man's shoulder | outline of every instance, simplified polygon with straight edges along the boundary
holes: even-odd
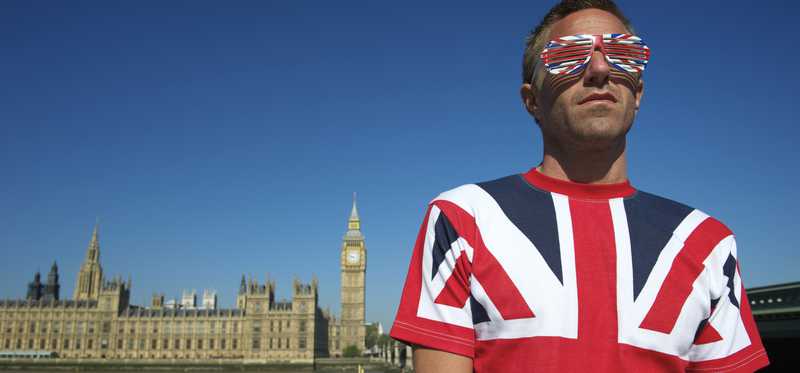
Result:
[[[530,188],[519,173],[498,178],[486,181],[476,182],[461,185],[443,192],[433,199],[430,203],[435,203],[438,201],[445,201],[453,203],[465,210],[472,211],[483,206],[494,204],[498,204],[497,197],[497,193],[512,194],[526,188]]]
[[[643,191],[638,189],[633,196],[626,198],[624,202],[626,214],[629,222],[638,221],[653,225],[661,225],[661,229],[674,227],[674,234],[686,240],[693,233],[702,237],[711,236],[717,237],[721,234],[731,235],[732,231],[720,220],[700,209],[667,197]],[[695,229],[702,225],[707,229]]]

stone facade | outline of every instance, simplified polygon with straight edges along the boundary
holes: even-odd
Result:
[[[268,279],[261,285],[256,279],[242,277],[234,309],[216,309],[216,294],[206,293],[204,305],[213,303],[215,307],[187,309],[165,302],[163,294],[154,294],[150,308],[130,304],[131,278],[126,282],[118,277],[108,280],[102,274],[98,228],[94,228],[86,256],[78,274],[73,300],[59,300],[57,268],[54,264],[46,286],[41,284],[38,272],[33,282],[28,285],[28,300],[0,300],[0,356],[34,353],[38,355],[72,359],[206,360],[235,359],[247,362],[311,362],[317,357],[340,356],[345,346],[354,345],[364,351],[365,332],[364,328],[366,249],[354,200],[341,252],[341,286],[342,318],[337,318],[328,311],[321,311],[318,302],[318,283],[315,277],[309,284],[294,279],[292,301],[275,301],[275,282]]]

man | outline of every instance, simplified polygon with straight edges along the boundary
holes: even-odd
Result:
[[[626,174],[626,137],[640,104],[644,89],[642,74],[651,53],[612,0],[564,1],[554,7],[527,40],[521,96],[525,106],[541,129],[545,152],[541,164],[525,173],[478,184],[468,184],[441,194],[431,203],[420,230],[391,336],[415,346],[414,360],[416,372],[612,372],[631,371],[750,372],[768,364],[741,281],[734,235],[722,223],[698,210],[633,188]]]

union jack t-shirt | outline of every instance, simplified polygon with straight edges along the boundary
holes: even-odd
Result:
[[[547,177],[534,168],[526,173],[481,183],[464,185],[441,194],[431,202],[418,236],[391,336],[407,343],[472,357],[475,372],[617,372],[621,371],[658,372],[750,372],[769,364],[742,285],[734,236],[725,225],[697,209],[634,189],[628,182],[616,184],[580,184]]]

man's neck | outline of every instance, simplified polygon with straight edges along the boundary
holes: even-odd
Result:
[[[545,140],[543,162],[537,169],[544,175],[558,179],[591,184],[608,184],[625,182],[627,177],[626,146],[624,141],[606,149],[596,149],[579,151],[573,150],[566,151],[556,146],[549,146]]]

